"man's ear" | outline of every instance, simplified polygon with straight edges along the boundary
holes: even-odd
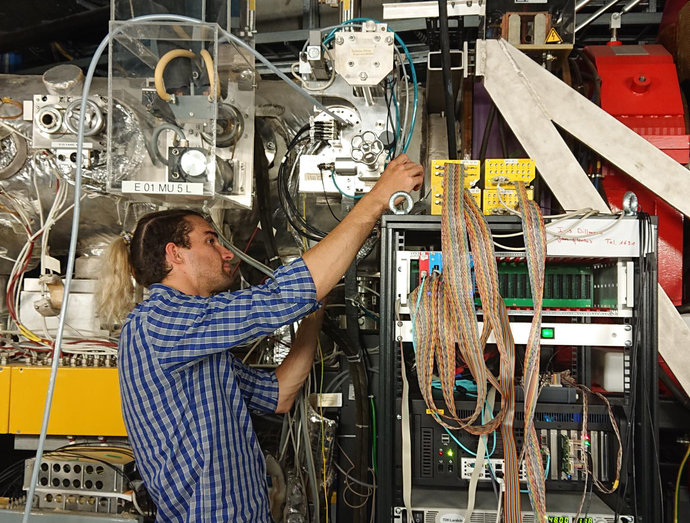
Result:
[[[180,264],[184,262],[184,260],[181,254],[181,248],[173,242],[168,242],[165,247],[166,264],[170,267]]]

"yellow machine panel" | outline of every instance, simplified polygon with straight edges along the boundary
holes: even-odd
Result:
[[[488,159],[485,161],[484,186],[485,189],[495,189],[499,183],[502,188],[510,185],[515,181],[521,181],[528,185],[535,179],[536,172],[534,159]]]
[[[10,367],[6,366],[0,366],[0,433],[7,433],[9,426],[9,417],[10,395],[11,373]]]
[[[431,215],[441,215],[444,190],[444,177],[446,165],[451,164],[463,164],[465,168],[464,188],[470,189],[479,207],[481,204],[481,189],[474,187],[480,179],[480,162],[476,160],[432,160],[431,185],[432,196],[431,203]]]
[[[509,209],[513,210],[517,210],[518,204],[518,199],[516,189],[505,189],[502,187],[499,189],[485,189],[483,192],[483,202],[482,209],[484,215],[504,215],[510,213]],[[533,189],[527,189],[527,195],[529,199],[533,199]],[[500,198],[498,193],[500,190]]]
[[[56,383],[48,429],[48,434],[55,435],[98,436],[127,436],[121,412],[118,378],[116,368],[103,368],[65,367],[59,368]],[[40,432],[50,371],[50,367],[12,366],[9,400],[9,433],[18,434],[36,434]]]

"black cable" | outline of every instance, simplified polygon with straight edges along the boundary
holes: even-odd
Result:
[[[326,201],[329,210],[334,219],[339,223],[342,221],[340,220],[334,213],[329,201],[327,192],[325,186],[324,177],[324,173],[323,169],[320,168],[321,178],[324,197]]]
[[[393,151],[395,151],[397,147],[397,123],[394,124],[391,113],[391,107],[393,96],[392,97],[395,82],[392,78],[389,84],[388,80],[384,89],[384,97],[387,109],[387,128],[393,128],[393,142],[388,147]],[[389,86],[391,90],[391,97],[388,96],[388,90]]]
[[[257,135],[254,142],[254,171],[256,182],[256,192],[260,223],[264,246],[266,253],[268,264],[272,269],[276,269],[280,264],[277,247],[273,230],[272,209],[270,194],[270,183],[268,169],[268,162],[265,155],[265,151],[261,137]]]
[[[593,86],[592,102],[596,104],[596,105],[600,105],[601,97],[601,79],[595,65],[583,50],[577,50],[578,55],[582,60],[587,68],[590,72]],[[584,77],[587,75],[581,75]]]
[[[296,146],[303,140],[309,139],[303,135],[309,131],[309,125],[305,125],[298,132],[288,145],[286,153],[279,167],[278,174],[278,192],[280,204],[286,216],[288,223],[297,233],[306,238],[315,241],[319,241],[325,237],[326,233],[308,224],[301,216],[290,193],[289,184],[289,175],[287,171],[288,158]]]
[[[445,109],[448,149],[448,158],[452,160],[457,160],[457,141],[455,127],[455,105],[453,95],[453,90],[451,68],[450,43],[447,8],[447,0],[438,0],[439,12],[440,47],[441,51],[442,67],[444,86]]]
[[[364,481],[368,480],[369,457],[370,444],[369,439],[369,421],[370,417],[368,395],[368,379],[362,356],[362,350],[360,342],[359,309],[356,304],[359,297],[357,286],[356,262],[353,262],[345,273],[344,280],[346,319],[346,331],[352,347],[352,357],[347,360],[354,360],[356,377],[353,374],[353,382],[355,390],[359,389],[359,395],[356,391],[356,400],[359,406],[356,412],[356,425],[363,430],[358,439],[357,452],[355,460],[357,479]],[[363,523],[367,520],[366,505],[355,512],[355,522]]]
[[[358,338],[354,340],[351,336],[326,315],[323,326],[323,332],[332,339],[332,341],[342,349],[346,356],[354,390],[355,398],[355,429],[357,444],[357,454],[355,458],[355,464],[354,477],[360,481],[366,482],[368,478],[369,442],[369,422],[370,416],[369,407],[367,374],[363,362]],[[366,522],[366,503],[362,508],[355,511],[355,522],[362,523]],[[348,279],[348,273],[353,275],[352,270],[353,264],[346,274],[346,301],[348,296],[348,291],[351,287],[351,279]],[[356,290],[356,278],[355,280],[355,292]],[[353,307],[356,315],[356,307]]]
[[[487,119],[486,124],[482,138],[480,149],[479,158],[483,165],[486,155],[490,133],[496,114],[497,110],[496,106],[492,102]]]

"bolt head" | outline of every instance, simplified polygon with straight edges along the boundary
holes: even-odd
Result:
[[[344,40],[342,36],[338,36],[335,41],[336,43],[336,45],[342,45],[344,42]]]
[[[393,42],[393,37],[391,36],[387,36],[385,40],[386,44],[391,45]]]
[[[348,39],[351,41],[355,41],[355,37],[354,34],[350,34],[352,35],[349,35]]]
[[[359,76],[362,81],[366,80],[368,77],[367,73],[363,72],[361,72]]]

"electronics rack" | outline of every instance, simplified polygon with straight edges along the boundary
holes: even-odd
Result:
[[[658,452],[657,391],[653,384],[657,383],[656,268],[656,221],[652,217],[622,217],[613,231],[591,241],[558,241],[548,244],[547,264],[561,260],[566,264],[607,265],[612,268],[608,285],[615,298],[608,308],[600,307],[544,310],[542,324],[574,329],[587,340],[587,331],[603,329],[611,336],[625,336],[609,345],[619,347],[624,354],[624,391],[609,398],[616,411],[624,445],[623,468],[620,488],[625,490],[625,499],[619,500],[616,494],[603,499],[612,513],[637,515],[639,521],[656,521],[660,519],[661,501],[658,485],[653,481],[634,479],[658,477]],[[402,295],[414,289],[414,275],[404,274],[409,262],[400,263],[400,259],[413,258],[420,252],[441,252],[440,216],[385,216],[382,223],[381,287],[381,357],[377,422],[379,427],[378,470],[393,470],[393,481],[380,483],[377,493],[378,521],[399,521],[402,498],[400,340],[405,348],[405,359],[413,359],[409,321],[410,305]],[[566,345],[576,345],[571,369],[577,382],[588,386],[592,384],[592,345],[579,344],[574,337]],[[423,442],[415,439],[423,428],[431,429],[433,450],[441,433],[425,422],[415,424],[411,419],[412,450],[411,454],[418,463],[416,472],[413,466],[412,494],[425,487],[419,477]],[[508,216],[486,218],[493,233],[511,233],[521,231],[520,219]],[[425,482],[438,487],[453,485],[448,493],[455,496],[464,489],[462,480],[458,480],[460,460],[445,480]],[[517,345],[522,343],[514,325],[529,321],[532,311],[514,307],[509,313]],[[411,418],[420,412],[423,400],[415,394],[416,376],[407,374],[410,385]],[[598,231],[616,217],[588,218],[580,229]],[[599,451],[602,460],[609,464],[617,443],[610,444],[610,430],[604,424],[600,428],[607,439],[608,451]],[[571,487],[554,478],[547,482],[547,497],[557,489],[567,490]],[[567,400],[547,405],[550,410],[575,407]],[[546,339],[542,332],[542,346],[563,344],[562,339]],[[640,252],[640,239],[643,235],[649,238],[647,252]],[[516,253],[501,253],[497,247],[497,256],[520,258]],[[635,431],[627,431],[629,419],[635,419]],[[642,452],[630,452],[631,448],[657,450]],[[583,481],[572,481],[572,488],[579,484],[580,493]],[[544,408],[541,396],[537,408]],[[637,507],[632,506],[631,499],[637,499]]]

